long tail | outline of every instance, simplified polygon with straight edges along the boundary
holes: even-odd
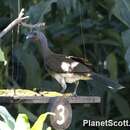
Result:
[[[116,81],[110,79],[102,75],[95,73],[92,74],[92,79],[95,80],[99,81],[105,85],[107,87],[113,90],[119,90],[125,88],[125,87],[121,85]]]

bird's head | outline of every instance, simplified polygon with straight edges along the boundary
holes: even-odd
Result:
[[[43,32],[37,31],[31,31],[33,32],[29,32],[26,36],[26,40],[30,42],[28,42],[26,43],[32,42],[30,43],[35,43],[38,48],[39,50],[40,48],[40,52],[42,52],[46,53],[49,48],[48,47],[47,39]]]
[[[39,42],[46,43],[47,45],[47,39],[43,32],[37,31],[33,31],[29,33],[28,33],[26,37],[26,39],[30,41],[38,43],[36,42]]]
[[[33,32],[29,32],[26,37],[27,40],[34,42],[39,42],[40,41],[40,37],[38,36],[40,36],[40,32],[36,31],[31,31]]]

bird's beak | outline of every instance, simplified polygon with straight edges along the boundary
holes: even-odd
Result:
[[[26,40],[27,40],[25,45],[24,43],[23,50],[26,50],[28,48],[30,41],[33,37],[33,34],[29,33],[26,35]]]
[[[29,33],[31,34],[29,34],[26,36],[26,40],[28,40],[32,38],[33,38],[33,34]]]

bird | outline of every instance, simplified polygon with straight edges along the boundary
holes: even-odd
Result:
[[[60,84],[62,88],[61,92],[63,93],[65,92],[67,87],[67,83],[75,83],[75,88],[73,92],[73,95],[77,95],[77,89],[79,85],[79,81],[82,80],[101,80],[101,82],[105,83],[108,88],[112,89],[116,89],[116,90],[124,88],[125,87],[119,84],[119,83],[108,78],[100,74],[95,73],[93,70],[92,64],[86,59],[78,57],[65,55],[63,54],[58,54],[52,51],[48,46],[48,42],[47,38],[43,32],[35,30],[35,31],[30,32],[27,34],[26,39],[38,45],[38,47],[42,57],[43,57],[44,63],[45,68],[49,74],[50,75],[55,79],[56,79],[59,84]]]

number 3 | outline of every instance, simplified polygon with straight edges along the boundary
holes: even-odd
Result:
[[[61,119],[62,120],[57,120],[57,122],[55,122],[59,125],[62,125],[65,121],[65,116],[64,118],[65,114],[64,116],[65,110],[65,109],[63,105],[58,105],[57,107],[57,111],[61,111],[59,113],[59,115]]]

